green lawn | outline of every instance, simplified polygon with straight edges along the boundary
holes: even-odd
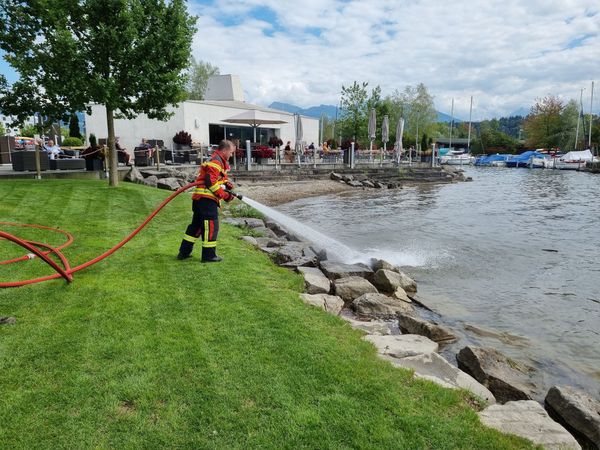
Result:
[[[191,216],[190,197],[185,193],[173,201],[141,234],[107,260],[75,274],[72,285],[61,279],[15,289],[0,289],[0,316],[16,316],[17,324],[0,326],[0,448],[257,448],[529,448],[529,443],[482,427],[464,394],[412,379],[410,374],[377,359],[374,349],[342,320],[305,305],[297,298],[303,284],[300,276],[272,264],[267,256],[238,239],[242,231],[222,223],[218,252],[225,258],[221,264],[201,264],[197,257],[182,262],[175,259],[180,238]],[[87,261],[113,245],[138,225],[169,193],[128,183],[111,190],[104,181],[18,181],[0,181],[0,220],[59,227],[73,233],[76,241],[64,251],[73,266]],[[38,260],[0,266],[0,282],[48,274],[50,269]],[[2,226],[2,230],[59,245],[62,235]],[[7,241],[0,241],[0,261],[23,254],[23,250]]]

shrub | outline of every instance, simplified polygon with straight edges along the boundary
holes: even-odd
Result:
[[[274,156],[274,151],[272,148],[265,146],[256,146],[252,151],[252,156],[256,158],[273,158]]]
[[[273,136],[269,139],[268,143],[271,148],[283,145],[283,141],[278,137],[277,136]]]
[[[97,139],[95,135],[96,134],[91,133],[89,136],[89,143],[90,147],[95,148],[97,147]]]
[[[173,136],[173,141],[175,144],[191,146],[192,144],[192,138],[190,134],[182,130],[175,134],[174,138]]]
[[[76,137],[68,137],[63,139],[62,144],[63,146],[68,147],[78,147],[83,145],[83,143],[81,139]]]

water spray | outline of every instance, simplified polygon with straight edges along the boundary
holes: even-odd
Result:
[[[245,203],[263,214],[281,225],[289,231],[298,236],[300,236],[313,243],[318,250],[325,250],[327,254],[328,259],[335,260],[342,262],[356,262],[364,260],[364,256],[358,252],[312,228],[276,210],[244,196],[240,199]]]

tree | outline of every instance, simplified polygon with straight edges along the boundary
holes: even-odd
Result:
[[[79,120],[77,114],[71,114],[70,120],[69,123],[69,137],[75,137],[80,139],[82,138],[79,127]]]
[[[6,134],[6,130],[3,123],[0,123],[0,136],[4,136]]]
[[[405,127],[404,136],[406,141],[405,143],[410,145],[418,140],[417,131],[419,135],[423,132],[429,135],[437,135],[436,128],[437,113],[433,101],[433,96],[430,95],[426,87],[422,82],[415,86],[406,86],[403,92],[396,90],[389,99],[392,105],[393,112],[390,117],[395,125],[401,117],[405,119]]]
[[[190,100],[204,100],[208,79],[212,76],[221,74],[218,67],[212,65],[208,62],[200,61],[198,62],[192,57],[189,69],[188,81],[186,87],[187,98]]]
[[[524,123],[523,128],[527,136],[527,140],[526,145],[533,148],[556,148],[560,146],[562,140],[563,120],[562,114],[565,107],[561,99],[555,96],[550,95],[540,99],[536,99],[536,103],[532,106],[531,111]]]
[[[117,161],[115,146],[114,119],[121,117],[132,118],[144,112],[148,117],[163,120],[171,115],[165,108],[185,99],[185,70],[188,65],[196,18],[188,16],[184,0],[155,0],[151,1],[131,0],[98,0],[53,2],[9,0],[0,0],[0,47],[5,53],[5,58],[20,75],[20,79],[10,86],[0,86],[0,109],[9,114],[15,115],[20,122],[38,111],[49,121],[66,120],[65,112],[89,109],[89,103],[105,104],[110,154],[110,186],[118,186]]]
[[[32,124],[28,124],[21,127],[19,132],[20,136],[27,137],[34,137],[34,135],[38,133],[38,130],[36,126]]]
[[[341,125],[343,136],[349,136],[355,142],[363,136],[363,131],[367,118],[367,90],[368,82],[357,83],[355,80],[352,86],[346,87],[342,85],[340,105],[341,105]]]

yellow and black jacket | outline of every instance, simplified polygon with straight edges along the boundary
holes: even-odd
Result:
[[[233,186],[229,181],[226,173],[230,170],[230,166],[221,152],[216,150],[209,161],[202,163],[196,182],[200,182],[195,189],[192,198],[194,200],[198,200],[202,198],[208,198],[220,205],[220,200],[230,201],[235,197],[224,189],[225,187],[232,190]]]

